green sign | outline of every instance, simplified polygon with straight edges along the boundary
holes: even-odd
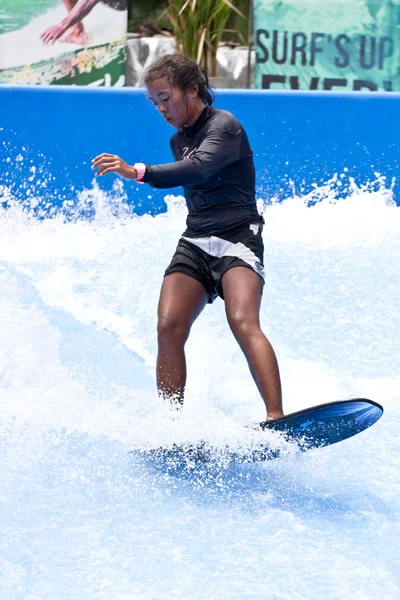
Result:
[[[123,86],[125,81],[125,55],[127,20],[127,0],[4,0],[0,5],[0,84],[12,85],[23,84],[57,84]]]
[[[256,87],[264,89],[382,91],[400,91],[400,0],[337,0],[333,1],[319,0],[255,0],[254,9],[256,64]]]

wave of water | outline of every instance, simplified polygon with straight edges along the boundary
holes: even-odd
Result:
[[[300,456],[290,452],[281,460],[249,465],[225,465],[224,461],[172,470],[129,451],[206,437],[216,444],[249,445],[257,435],[242,425],[264,418],[263,405],[225,320],[223,301],[207,307],[193,327],[187,347],[189,377],[185,409],[178,420],[161,404],[155,392],[156,308],[162,277],[184,225],[185,211],[182,199],[170,196],[166,214],[138,217],[96,188],[84,193],[96,207],[92,221],[72,219],[67,207],[52,219],[38,219],[3,190],[1,199],[9,207],[0,211],[0,503],[0,600],[283,600],[318,599],[394,600],[399,597],[399,501],[398,442],[400,382],[399,358],[400,211],[383,185],[376,192],[355,187],[346,199],[331,198],[329,188],[316,190],[312,199],[298,196],[273,205],[260,202],[266,222],[264,233],[267,273],[261,321],[277,352],[280,363],[286,412],[325,402],[357,396],[369,397],[384,404],[385,414],[373,428],[341,444]]]

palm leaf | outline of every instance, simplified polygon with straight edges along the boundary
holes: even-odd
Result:
[[[216,52],[224,31],[235,31],[225,29],[227,21],[232,11],[245,18],[242,12],[234,6],[231,0],[168,0],[168,7],[162,14],[160,18],[166,15],[171,24],[176,41],[176,46],[178,50],[189,56],[208,69],[211,75],[215,75],[216,65]]]

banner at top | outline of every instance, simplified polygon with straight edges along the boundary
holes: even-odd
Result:
[[[337,0],[333,1],[319,0],[254,0],[254,16],[256,63],[256,88],[263,89],[381,91],[400,91],[400,0]]]
[[[86,85],[124,85],[125,77],[125,54],[127,23],[127,0],[4,0],[0,1],[0,84],[63,84]]]

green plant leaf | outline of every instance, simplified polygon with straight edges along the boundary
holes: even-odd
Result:
[[[207,30],[208,29],[204,28],[201,35],[199,42],[198,50],[196,60],[197,63],[200,64],[203,51],[204,43],[207,31]]]
[[[220,0],[223,2],[227,5],[239,15],[243,18],[246,19],[245,15],[237,8],[228,0]]]
[[[236,32],[226,29],[227,22],[233,11],[245,19],[243,13],[233,5],[230,0],[168,0],[168,8],[161,15],[167,15],[168,19],[172,26],[178,50],[189,56],[197,62],[208,69],[211,76],[215,75],[216,65],[216,54],[222,35],[226,31]]]

